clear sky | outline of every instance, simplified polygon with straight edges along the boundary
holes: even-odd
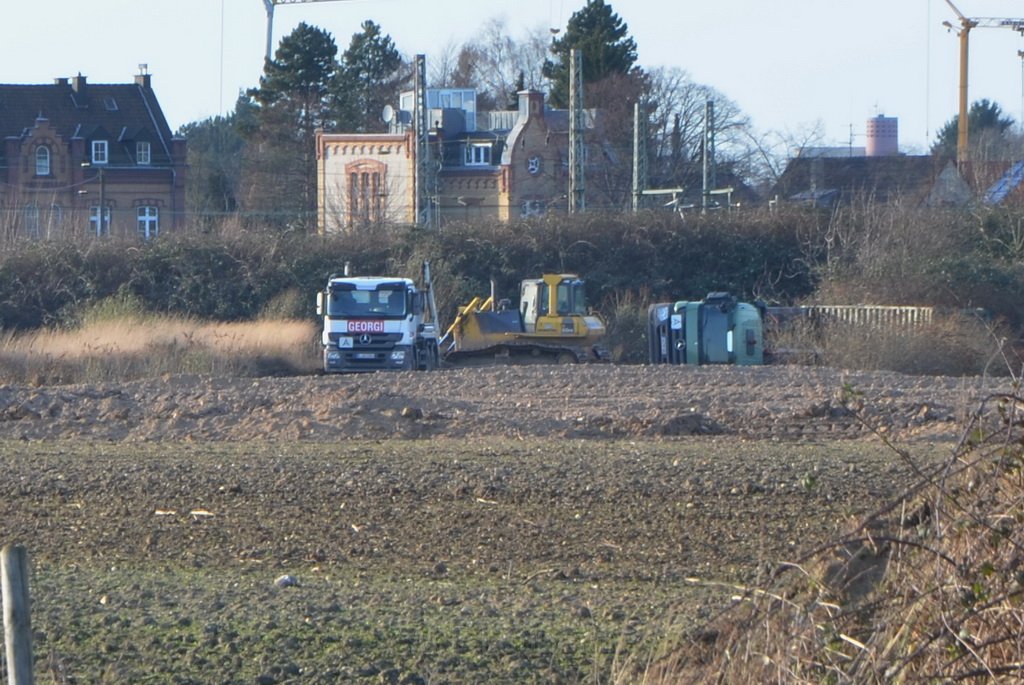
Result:
[[[957,110],[958,40],[941,22],[958,20],[945,0],[704,0],[618,0],[609,2],[637,43],[641,67],[678,67],[736,102],[761,133],[772,130],[798,134],[820,121],[828,144],[862,146],[866,119],[879,114],[898,118],[901,150],[924,153],[935,133]],[[4,35],[0,45],[0,83],[50,83],[54,77],[84,74],[92,83],[130,82],[140,63],[147,63],[156,92],[172,127],[232,110],[238,91],[257,85],[266,45],[266,14],[262,0],[4,0],[0,12]],[[302,20],[330,32],[342,52],[364,19],[374,20],[406,56],[438,54],[444,45],[472,39],[475,29],[490,18],[504,17],[514,38],[531,29],[563,28],[571,15],[585,5],[583,0],[337,0],[276,6],[274,17],[274,46]],[[1006,28],[975,28],[970,34],[970,100],[988,97],[1019,122],[1024,108],[1024,65],[1017,51],[1024,49],[1022,35]],[[1023,0],[953,0],[967,17],[1024,17]]]

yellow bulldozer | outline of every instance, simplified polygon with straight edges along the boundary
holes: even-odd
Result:
[[[585,282],[574,274],[544,274],[541,278],[522,280],[520,287],[520,305],[515,310],[506,299],[498,301],[493,293],[487,298],[477,297],[465,306],[459,307],[457,315],[440,342],[442,359],[449,363],[569,363],[609,361],[609,352],[599,344],[605,333],[605,325],[599,316],[588,311],[585,295]]]

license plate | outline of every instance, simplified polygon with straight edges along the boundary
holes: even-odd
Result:
[[[338,347],[344,349],[348,349],[353,348],[353,338],[351,337],[344,336],[339,338],[338,343]]]
[[[356,353],[353,355],[355,359],[366,360],[371,360],[376,358],[375,353],[367,353]]]

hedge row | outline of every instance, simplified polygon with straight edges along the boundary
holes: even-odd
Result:
[[[294,316],[313,316],[314,295],[328,275],[350,265],[354,273],[416,276],[423,259],[431,262],[442,314],[452,315],[455,306],[475,295],[487,293],[492,279],[501,295],[516,298],[519,280],[549,271],[576,272],[587,279],[591,302],[598,307],[631,296],[639,303],[672,299],[698,299],[711,291],[727,290],[743,298],[788,303],[817,298],[886,304],[927,304],[986,307],[1016,324],[1024,320],[1024,256],[1014,249],[1018,216],[986,216],[979,231],[969,215],[901,212],[877,209],[870,211],[821,212],[807,211],[724,213],[683,218],[670,214],[589,214],[525,222],[451,225],[438,230],[413,227],[370,227],[332,236],[253,231],[185,232],[142,243],[104,240],[32,242],[9,246],[0,251],[0,326],[7,331],[76,323],[82,310],[106,298],[126,295],[153,311],[223,321],[254,319],[269,310]]]

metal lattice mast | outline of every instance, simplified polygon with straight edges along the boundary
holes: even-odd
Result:
[[[584,164],[584,142],[583,138],[584,122],[583,95],[582,55],[578,49],[570,49],[569,97],[570,120],[569,133],[569,213],[583,212],[585,208]]]
[[[414,87],[414,123],[415,145],[415,196],[414,209],[415,223],[428,226],[431,222],[431,206],[433,171],[430,156],[428,115],[426,89],[426,63],[424,54],[418,54],[415,58]]]
[[[633,167],[632,209],[634,213],[640,210],[643,191],[647,189],[648,174],[647,139],[647,121],[645,108],[640,101],[634,104]]]
[[[702,194],[702,210],[706,210],[708,205],[711,192],[717,184],[715,166],[715,139],[714,102],[710,100],[705,104],[703,151],[702,158],[703,162],[702,177],[703,181]]]

